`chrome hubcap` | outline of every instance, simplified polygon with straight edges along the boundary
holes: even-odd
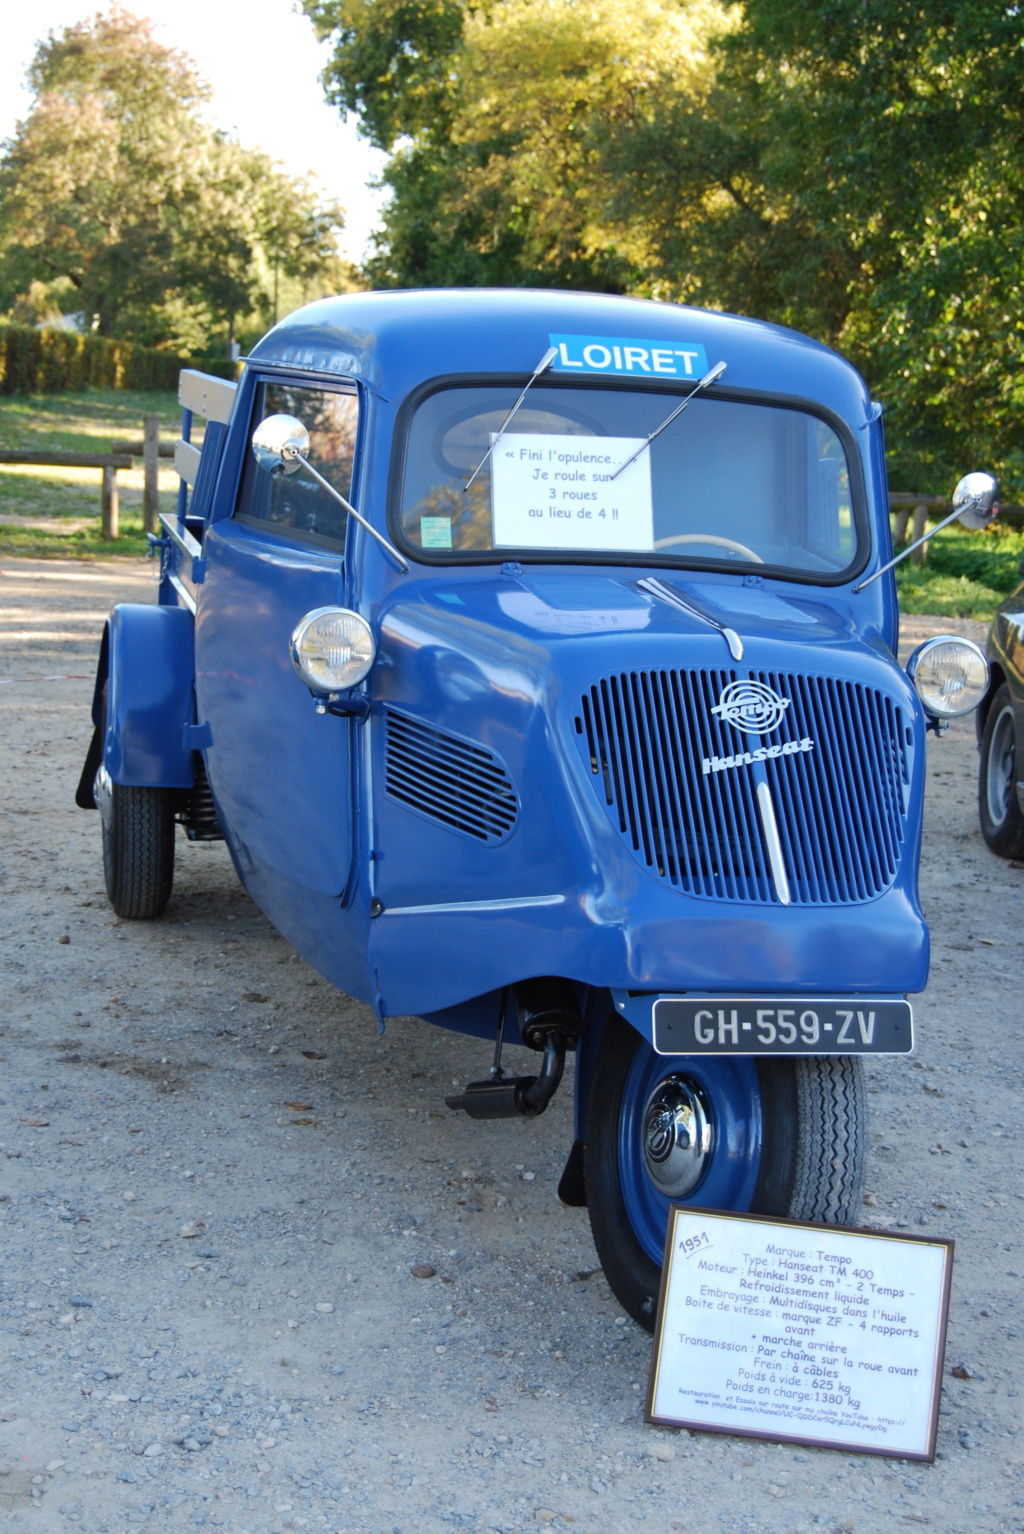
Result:
[[[648,1175],[662,1194],[671,1199],[683,1199],[695,1188],[703,1175],[712,1150],[713,1136],[709,1102],[702,1088],[692,1078],[682,1074],[674,1074],[663,1079],[650,1095],[644,1111],[642,1132],[644,1161]]]
[[[1005,821],[1010,805],[1010,796],[1014,789],[1015,765],[1015,748],[1013,711],[1011,706],[1006,706],[995,722],[990,742],[986,778],[986,794],[988,814],[993,826],[998,827]]]
[[[104,827],[109,824],[111,815],[112,783],[105,766],[101,765],[97,772],[94,782],[94,797]]]

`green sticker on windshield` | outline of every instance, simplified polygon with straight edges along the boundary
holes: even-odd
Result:
[[[421,546],[425,549],[452,549],[451,517],[420,517]]]

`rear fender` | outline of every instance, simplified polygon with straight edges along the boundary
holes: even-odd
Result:
[[[185,745],[185,728],[194,722],[194,618],[185,607],[119,603],[111,613],[104,640],[107,664],[107,704],[102,761],[113,782],[129,786],[191,788],[195,784],[191,744]],[[98,679],[93,715],[97,728],[104,728],[99,715],[102,705],[102,682]]]

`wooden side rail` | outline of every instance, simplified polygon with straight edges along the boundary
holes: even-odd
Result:
[[[0,450],[0,463],[41,466],[128,469],[132,468],[132,457],[124,453],[84,453],[60,450],[39,451],[33,450]]]
[[[897,491],[889,496],[890,514],[894,516],[894,546],[898,549],[908,541],[908,524],[910,524],[910,541],[916,541],[924,535],[929,515],[934,515],[937,519],[949,514],[953,510],[951,500],[941,496],[929,496]],[[1009,526],[1024,526],[1024,505],[1001,503],[998,519]],[[926,562],[929,545],[925,544],[910,556],[912,563],[921,566]]]
[[[103,538],[113,540],[119,538],[119,499],[116,475],[118,470],[132,468],[132,456],[121,453],[84,453],[60,450],[1,450],[0,463],[45,467],[73,467],[101,469],[101,529]]]
[[[127,439],[112,442],[111,446],[112,452],[116,454],[126,454],[136,458],[144,456],[146,444],[140,439]],[[165,440],[157,442],[158,457],[162,459],[174,459],[174,442]]]

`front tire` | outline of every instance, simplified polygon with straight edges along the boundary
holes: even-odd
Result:
[[[162,915],[172,892],[174,865],[175,792],[166,788],[132,787],[113,783],[102,767],[96,776],[95,797],[101,818],[104,872],[108,900],[119,917],[136,920],[152,920]]]
[[[981,743],[979,769],[979,816],[982,835],[991,851],[1005,858],[1020,858],[1024,852],[1024,818],[1017,802],[1016,733],[1013,704],[1008,686],[1004,683],[995,693],[987,715]]]
[[[595,1062],[587,1116],[585,1175],[592,1232],[603,1270],[619,1302],[640,1325],[651,1331],[655,1318],[668,1213],[671,1203],[842,1224],[855,1224],[861,1203],[866,1146],[864,1078],[857,1058],[661,1057],[625,1020],[613,1013],[604,1031]]]

